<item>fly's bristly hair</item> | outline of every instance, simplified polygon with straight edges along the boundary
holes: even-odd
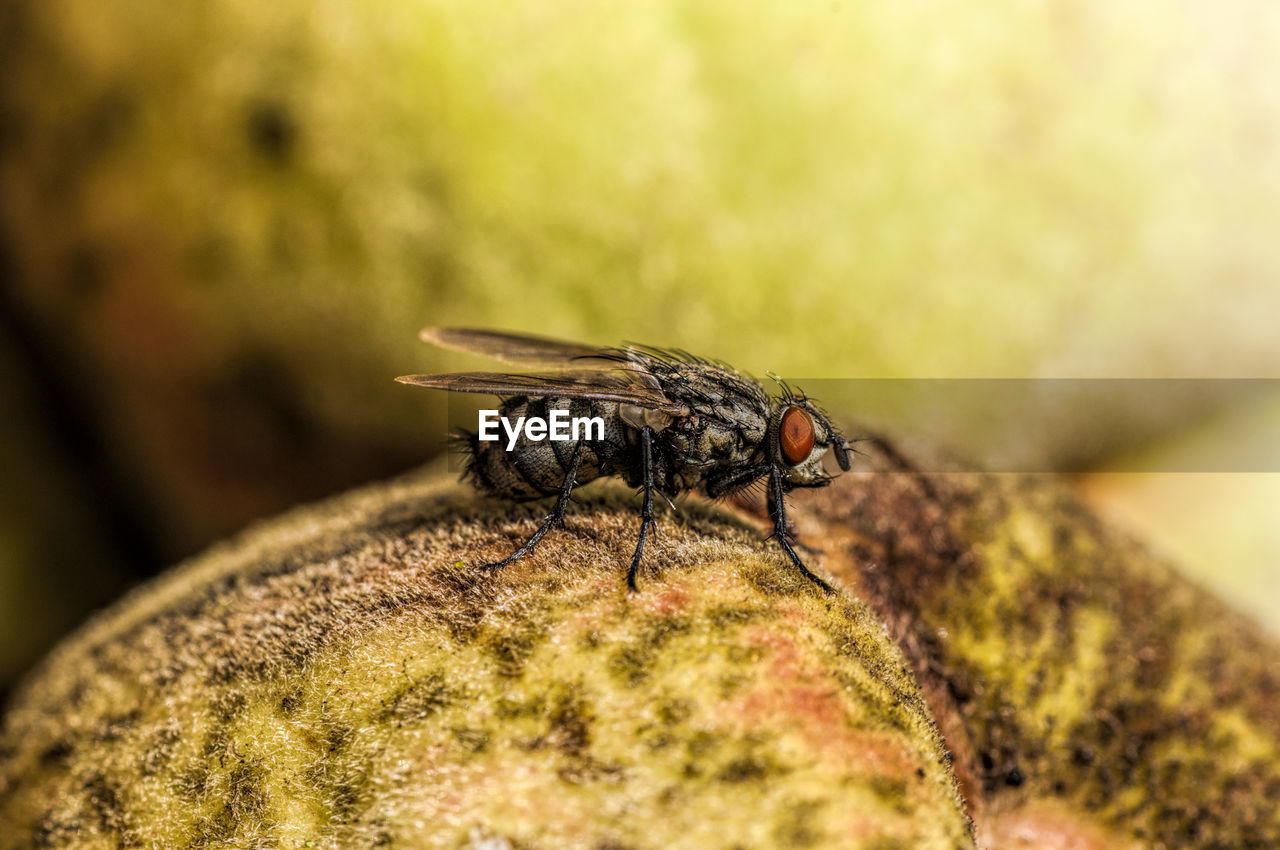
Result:
[[[481,440],[475,432],[459,431],[451,441],[469,454],[464,477],[490,496],[519,501],[556,497],[555,507],[525,544],[502,560],[481,566],[491,569],[504,567],[531,551],[550,528],[561,521],[574,487],[600,477],[618,477],[638,490],[643,501],[637,546],[626,577],[633,591],[647,533],[657,526],[652,510],[655,492],[669,503],[682,494],[697,491],[713,499],[763,488],[776,539],[790,562],[826,592],[833,589],[804,565],[792,546],[785,515],[785,494],[796,488],[823,487],[834,479],[823,469],[822,458],[832,448],[841,470],[849,469],[849,445],[824,412],[802,392],[770,373],[782,393],[772,398],[760,382],[724,362],[700,357],[682,349],[633,344],[603,348],[505,332],[452,328],[430,328],[422,331],[422,339],[454,350],[487,355],[522,367],[558,367],[559,371],[496,373],[475,372],[404,376],[398,381],[423,387],[500,395],[499,415],[509,420],[549,418],[553,412],[602,420],[603,434],[567,440],[536,439],[521,431],[512,442]]]
[[[478,433],[465,428],[458,427],[449,433],[447,441],[447,449],[450,454],[461,455],[465,457],[465,462],[458,481],[470,483],[478,489],[486,492],[492,487],[491,483],[485,480],[482,471],[476,466],[477,448],[479,444]]]

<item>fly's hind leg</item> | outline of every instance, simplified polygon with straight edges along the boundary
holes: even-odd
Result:
[[[768,507],[770,517],[774,524],[774,535],[788,558],[801,572],[804,576],[828,593],[835,593],[834,589],[828,583],[808,569],[798,556],[793,547],[785,514],[785,503],[781,477],[776,469],[769,475],[768,486]]]
[[[651,450],[652,428],[645,426],[641,432],[643,468],[643,499],[640,531],[635,551],[627,573],[627,584],[630,591],[637,591],[636,577],[639,568],[648,531],[652,528],[656,531],[656,524],[653,513],[653,495],[654,489],[651,459]]]
[[[569,468],[565,475],[561,490],[552,513],[547,516],[527,541],[508,556],[500,561],[482,564],[479,568],[487,570],[497,570],[517,561],[532,550],[547,532],[558,523],[562,523],[578,473],[585,441],[579,441],[573,451]]]

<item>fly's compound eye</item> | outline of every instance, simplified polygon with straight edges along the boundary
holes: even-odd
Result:
[[[811,418],[807,412],[799,407],[793,406],[786,409],[782,417],[779,432],[779,441],[782,454],[787,463],[794,467],[809,457],[815,443],[815,429]]]

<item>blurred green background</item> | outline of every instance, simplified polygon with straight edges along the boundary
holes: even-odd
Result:
[[[513,2],[396,0],[380,3],[110,0],[0,0],[0,683],[10,683],[58,636],[129,585],[263,515],[404,469],[444,449],[446,400],[393,384],[393,375],[475,364],[422,347],[415,334],[425,324],[489,325],[609,344],[626,339],[675,346],[790,377],[1280,377],[1280,86],[1280,9],[1259,0],[1162,4],[1129,0],[933,2]],[[1258,452],[1273,451],[1280,403],[1207,392],[1182,399],[1133,429],[1125,398],[1064,430],[1007,411],[1001,437],[1078,476],[1084,495],[1184,562],[1192,573],[1280,627],[1280,480],[1274,475],[1100,475],[1115,464],[1158,470],[1206,445],[1253,439]],[[937,438],[983,460],[984,433],[946,433]],[[841,417],[877,416],[832,405]]]

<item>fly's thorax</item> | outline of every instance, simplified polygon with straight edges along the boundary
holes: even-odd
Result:
[[[767,434],[770,409],[768,396],[759,385],[715,364],[684,363],[673,373],[662,376],[662,388],[667,397],[688,407],[688,415],[676,418],[658,435],[663,444],[669,464],[668,474],[674,488],[681,490],[693,489],[708,480],[722,477],[752,462]]]
[[[688,419],[726,433],[737,433],[743,443],[758,443],[764,439],[771,411],[771,403],[768,395],[759,384],[725,368],[712,364],[684,363],[679,371],[662,382],[662,388],[667,397],[688,407],[690,412]]]
[[[759,410],[744,406],[729,413],[723,410],[706,411],[695,408],[688,416],[678,420],[662,435],[670,449],[675,474],[685,480],[689,488],[721,472],[760,462],[763,457],[761,445],[768,432],[768,419]]]

